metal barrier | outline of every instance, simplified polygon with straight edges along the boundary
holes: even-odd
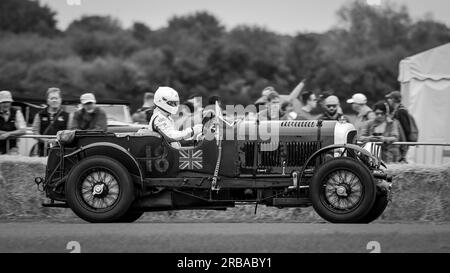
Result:
[[[415,150],[409,149],[407,157],[409,159],[416,163],[431,164],[435,165],[447,163],[445,158],[449,158],[448,162],[450,162],[450,149],[447,150],[443,147],[450,147],[450,143],[444,143],[422,142],[395,142],[388,145],[392,145],[407,146],[416,148]],[[385,143],[379,142],[369,142],[365,144],[370,144],[365,148],[379,157],[381,157],[381,146]],[[419,147],[432,147],[432,149],[422,149],[422,151],[418,150]],[[358,144],[363,144],[362,142]]]
[[[10,138],[6,139],[6,154],[10,154],[11,152],[10,142],[12,139],[19,140],[24,140],[31,139],[36,140],[35,142],[34,143],[33,141],[31,146],[34,146],[34,144],[39,143],[37,140],[44,139],[49,140],[56,140],[56,136],[54,135],[40,135],[27,134],[12,138]],[[29,156],[29,149],[28,149],[30,145],[19,143],[18,142],[17,147],[18,151],[15,153],[20,154],[27,156]],[[45,141],[47,142],[44,142],[44,156],[47,156],[47,151],[49,147],[49,142]],[[18,147],[21,146],[23,147]],[[22,153],[19,152],[21,151]]]

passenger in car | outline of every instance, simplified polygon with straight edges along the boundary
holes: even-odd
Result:
[[[107,131],[107,117],[105,111],[100,108],[96,106],[96,99],[93,93],[84,93],[80,98],[82,108],[74,113],[73,117],[69,126],[70,130],[96,130]]]
[[[69,114],[61,107],[62,103],[61,90],[58,88],[52,88],[47,89],[47,107],[39,112],[35,115],[32,127],[33,133],[37,135],[56,135],[58,131],[65,130],[67,129],[69,120]],[[47,147],[46,139],[39,139],[37,144],[36,155],[44,156],[44,151]]]
[[[26,133],[26,125],[24,117],[21,110],[17,109],[12,106],[13,99],[10,91],[0,91],[0,154],[4,154],[8,153],[13,154],[18,153],[17,144],[15,137],[22,135]]]
[[[156,107],[150,120],[148,129],[140,130],[138,134],[145,134],[146,131],[153,132],[157,132],[163,136],[174,148],[180,148],[181,146],[179,141],[194,138],[202,133],[202,124],[198,124],[186,129],[180,131],[175,127],[175,123],[171,115],[175,115],[178,111],[179,103],[179,97],[177,91],[169,87],[159,87],[157,91],[155,92],[154,101]]]
[[[154,105],[154,93],[150,92],[146,92],[144,95],[144,101],[143,106],[136,111],[133,115],[132,118],[133,122],[135,122],[139,124],[148,124],[152,115],[153,115]]]

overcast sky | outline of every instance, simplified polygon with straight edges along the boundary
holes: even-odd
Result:
[[[38,0],[49,5],[52,9],[57,11],[58,26],[64,30],[72,20],[79,18],[84,14],[89,15],[97,14],[104,15],[111,15],[119,19],[125,27],[129,27],[135,21],[145,22],[150,28],[155,29],[166,26],[169,18],[175,15],[182,15],[200,10],[205,10],[210,12],[218,18],[228,29],[240,24],[247,24],[263,26],[273,31],[286,34],[293,34],[304,31],[321,32],[328,30],[337,22],[336,11],[348,0],[214,0]],[[400,4],[406,4],[414,18],[422,18],[428,13],[432,14],[434,19],[450,25],[450,0],[390,0]],[[359,0],[365,2],[374,2],[387,0]],[[82,5],[73,5],[80,1]]]

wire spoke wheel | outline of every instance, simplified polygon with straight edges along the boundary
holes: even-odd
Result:
[[[338,214],[342,211],[347,212],[355,208],[360,202],[363,196],[362,185],[360,179],[352,172],[348,170],[340,170],[330,173],[325,180],[323,186],[323,190],[322,199],[329,208],[336,211]]]
[[[115,204],[119,197],[120,189],[119,184],[116,177],[107,169],[103,168],[98,168],[88,171],[81,179],[81,196],[84,202],[89,206],[94,209],[107,209]]]
[[[310,188],[309,195],[313,206],[315,210],[321,217],[330,222],[337,223],[358,223],[367,215],[374,205],[376,194],[376,188],[373,176],[370,171],[361,161],[347,157],[339,157],[327,161],[320,166],[316,171],[310,183]]]
[[[119,162],[112,158],[105,156],[92,156],[81,161],[75,165],[69,174],[66,185],[66,197],[69,207],[81,218],[89,222],[100,223],[111,222],[115,222],[126,214],[134,200],[134,189],[133,182],[126,168]]]

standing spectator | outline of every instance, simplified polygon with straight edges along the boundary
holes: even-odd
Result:
[[[400,155],[400,151],[398,145],[392,145],[392,143],[398,141],[399,135],[398,126],[397,121],[392,119],[388,116],[389,108],[387,104],[383,102],[379,102],[374,105],[374,113],[376,116],[376,118],[367,122],[362,130],[362,134],[360,140],[364,142],[383,142],[381,150],[382,154],[381,156],[383,161],[387,163],[394,163],[399,161]]]
[[[257,109],[262,105],[267,105],[269,102],[269,96],[276,94],[276,97],[280,98],[280,94],[276,91],[274,87],[270,86],[267,87],[262,90],[262,95],[255,103],[255,107],[256,105]],[[305,79],[298,84],[296,86],[291,92],[284,100],[292,103],[295,111],[297,112],[295,108],[297,106],[294,104],[299,96],[305,85]]]
[[[323,106],[324,110],[322,114],[318,119],[325,120],[338,120],[336,121],[343,120],[347,120],[343,115],[343,114],[339,112],[340,104],[339,98],[333,95],[331,95],[326,98],[323,102]]]
[[[61,92],[59,88],[49,88],[47,91],[47,107],[39,112],[35,115],[32,127],[33,127],[33,133],[37,135],[56,135],[57,132],[61,130],[66,130],[69,120],[69,114],[61,108],[62,103]],[[39,139],[37,145],[37,154],[40,156],[44,156],[44,151],[47,147],[46,139]]]
[[[301,100],[303,105],[304,105],[301,109],[298,114],[298,119],[301,120],[312,120],[316,119],[314,115],[311,114],[312,110],[314,110],[317,106],[317,101],[318,101],[316,96],[313,92],[309,91],[307,91],[301,94]]]
[[[22,135],[26,133],[26,123],[23,115],[21,110],[12,107],[13,98],[10,91],[0,91],[0,154],[4,154],[9,153],[11,154],[18,153],[17,144],[15,137]],[[9,151],[7,147],[9,141]]]
[[[358,136],[361,136],[361,132],[363,127],[365,127],[366,123],[375,119],[375,114],[371,108],[367,106],[367,98],[364,94],[358,93],[353,95],[351,99],[347,100],[347,103],[352,104],[352,109],[356,112],[358,113],[354,125],[357,130],[358,134]]]
[[[271,87],[267,87],[263,92],[263,97],[265,97],[266,101],[265,108],[267,109],[262,108],[264,109],[258,113],[258,119],[261,120],[279,120],[279,114],[281,101],[279,93],[274,89]]]
[[[107,131],[107,120],[106,113],[100,108],[96,106],[96,100],[94,94],[90,93],[84,93],[80,98],[82,108],[74,113],[71,125],[69,127],[70,129],[75,130],[98,130]]]
[[[133,114],[132,118],[133,122],[136,122],[140,124],[148,124],[153,113],[154,107],[154,93],[148,92],[147,91],[144,95],[144,102],[141,108],[140,108]]]
[[[325,100],[329,97],[333,95],[333,92],[329,91],[323,91],[325,92],[321,92],[318,98],[318,103],[322,111],[323,112],[325,112],[327,110]],[[337,111],[339,114],[343,115],[343,111],[341,106],[339,104]]]
[[[267,87],[262,90],[262,95],[255,103],[257,113],[261,112],[262,111],[266,111],[268,110],[264,107],[267,107],[268,103],[269,103],[268,96],[271,92],[276,92],[274,88],[270,86]]]
[[[391,114],[393,119],[396,119],[401,127],[400,137],[399,141],[412,141],[406,138],[411,134],[411,127],[408,110],[401,104],[402,98],[400,91],[394,91],[385,96],[389,106],[392,110]],[[410,146],[404,145],[400,145],[400,162],[407,163],[406,157],[409,147]]]
[[[293,103],[289,101],[286,101],[281,104],[280,113],[280,120],[296,120],[297,118],[297,114],[294,110],[294,108]]]

